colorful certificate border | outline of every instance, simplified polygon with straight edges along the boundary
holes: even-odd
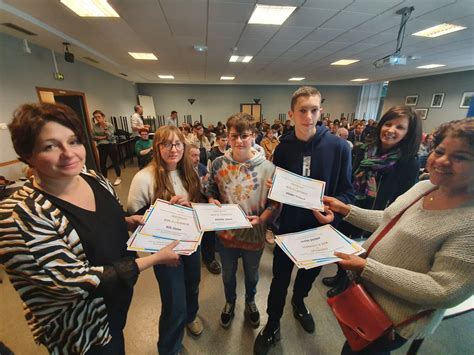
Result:
[[[323,195],[324,197],[325,186],[326,182],[297,174],[282,168],[278,167],[276,167],[275,172],[272,179],[272,187],[271,187],[267,196],[268,198],[273,200],[279,202],[295,207],[296,207],[313,210],[309,208],[304,206],[291,203],[290,203],[283,201],[274,200],[271,196],[276,176],[276,171],[279,170],[290,174],[302,179],[314,181],[317,181],[323,184],[323,189],[322,187],[320,198],[321,203],[322,205]],[[325,210],[324,209],[324,208],[320,210],[321,211]]]
[[[202,231],[200,232],[217,231],[227,230],[242,229],[253,228],[253,227],[247,218],[247,216],[239,204],[222,204],[223,206],[226,205],[235,205],[240,211],[244,217],[248,222],[248,226],[225,227],[219,228],[204,228],[201,223],[195,209],[193,207],[193,212],[198,228]],[[199,205],[208,205],[210,204],[202,203],[192,203],[192,206]]]
[[[331,225],[325,225],[320,227],[293,233],[289,233],[281,235],[275,235],[275,240],[278,245],[287,255],[294,263],[298,268],[310,269],[316,267],[321,266],[339,261],[341,258],[333,257],[317,258],[313,259],[303,260],[298,261],[291,253],[289,249],[286,246],[284,240],[289,236],[293,236],[309,232],[318,229],[322,227],[328,226],[334,231],[345,241],[352,247],[355,249],[353,254],[358,255],[366,251],[356,242],[347,237]]]

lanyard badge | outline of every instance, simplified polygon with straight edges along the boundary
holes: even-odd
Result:
[[[303,159],[303,164],[302,175],[306,177],[309,177],[311,172],[310,170],[311,162],[311,156],[304,156]]]

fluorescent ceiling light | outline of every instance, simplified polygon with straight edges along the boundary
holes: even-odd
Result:
[[[161,79],[174,79],[174,76],[172,75],[159,75],[157,76]]]
[[[360,61],[361,60],[349,59],[343,59],[335,62],[331,63],[331,65],[349,65]]]
[[[439,64],[430,64],[426,65],[416,67],[418,68],[423,69],[431,69],[445,66],[447,65]]]
[[[234,80],[235,78],[235,76],[221,76],[220,80]]]
[[[439,25],[431,27],[426,29],[412,34],[412,35],[433,38],[444,35],[454,32],[466,29],[466,27],[450,24],[444,23]]]
[[[281,25],[291,14],[296,8],[292,6],[283,6],[261,5],[257,4],[254,10],[248,23],[251,24],[260,24]]]
[[[287,80],[289,81],[301,81],[305,79],[305,77],[293,77],[289,79]]]
[[[355,82],[361,82],[369,80],[368,78],[358,78],[354,79],[350,80],[350,81]]]
[[[66,6],[78,15],[82,17],[119,17],[118,13],[108,4],[107,0],[60,0],[60,2]]]
[[[229,62],[241,62],[246,63],[250,62],[253,57],[254,56],[242,56],[232,55],[229,60]]]
[[[158,58],[152,53],[144,53],[132,52],[128,52],[134,59],[143,60],[158,60]]]

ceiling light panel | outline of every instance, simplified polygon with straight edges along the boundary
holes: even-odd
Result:
[[[283,6],[261,5],[257,4],[252,14],[248,23],[251,24],[260,24],[275,25],[279,25],[283,24],[288,17],[292,14],[296,7],[290,6]]]
[[[60,2],[66,6],[78,15],[82,17],[120,17],[116,11],[108,4],[107,0],[60,0]]]
[[[343,59],[335,62],[331,63],[331,65],[350,65],[360,61],[361,60],[351,59]]]
[[[221,76],[220,80],[234,80],[235,78],[235,76]]]
[[[370,79],[366,78],[358,78],[350,80],[352,82],[360,82],[367,81]]]
[[[293,77],[289,79],[287,80],[289,81],[301,81],[305,79],[305,77]]]
[[[417,66],[417,68],[422,69],[432,69],[447,66],[443,64],[427,64],[429,65]]]
[[[253,57],[254,56],[242,56],[232,55],[229,60],[229,62],[238,62],[247,63],[251,61]]]
[[[132,52],[128,52],[128,54],[132,56],[134,59],[141,60],[158,60],[158,58],[152,53],[146,53]]]
[[[433,38],[437,37],[462,30],[466,29],[466,27],[451,24],[445,23],[439,25],[431,27],[426,29],[412,34],[413,36],[417,36]]]
[[[157,76],[161,79],[174,79],[174,76],[172,75],[159,75]]]

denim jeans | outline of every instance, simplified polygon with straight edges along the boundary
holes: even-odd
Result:
[[[200,252],[199,248],[196,252],[189,256],[181,256],[180,266],[172,267],[164,265],[158,265],[154,266],[154,272],[159,284],[162,306],[159,324],[159,328],[158,351],[160,355],[176,354],[181,351],[185,328],[186,324],[195,320],[199,308],[198,299],[200,276]]]
[[[263,249],[255,251],[251,251],[237,248],[228,248],[224,246],[218,237],[218,250],[220,254],[222,269],[222,277],[223,279],[226,302],[235,303],[236,299],[236,274],[238,263],[238,258],[242,256],[245,279],[245,301],[249,302],[254,300],[256,292],[256,287],[259,277],[258,271],[261,257],[263,253]]]

